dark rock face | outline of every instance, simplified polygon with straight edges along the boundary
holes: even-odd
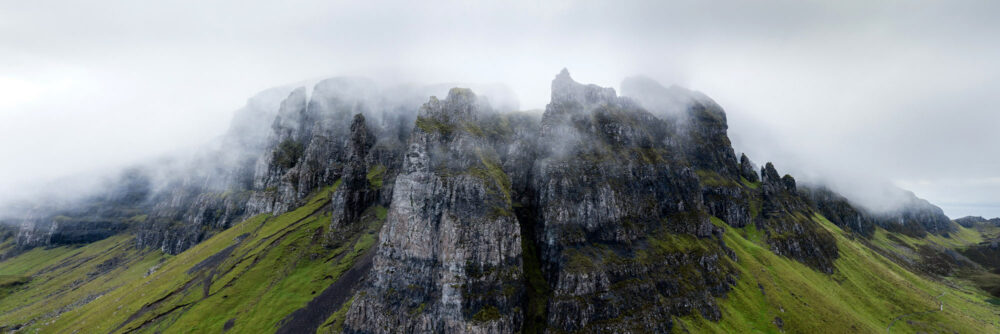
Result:
[[[680,159],[686,160],[699,176],[702,186],[703,201],[709,214],[721,218],[731,226],[742,227],[750,223],[753,218],[750,211],[749,194],[740,182],[744,166],[738,165],[726,132],[728,127],[724,111],[714,101],[703,94],[675,86],[667,88],[649,79],[638,77],[626,79],[622,84],[624,94],[634,99],[644,108],[665,122],[661,125],[668,135],[665,140],[666,148],[675,152],[681,152]],[[748,182],[757,182],[756,174],[751,168],[752,179],[748,178]]]
[[[61,221],[59,220],[25,220],[20,226],[16,238],[16,243],[23,248],[29,248],[39,246],[48,246],[89,243],[101,240],[124,230],[126,225],[112,221],[101,221],[69,220]]]
[[[364,114],[356,114],[351,125],[351,135],[346,147],[347,161],[343,171],[342,183],[333,197],[331,211],[335,213],[331,227],[331,231],[343,229],[350,222],[356,221],[364,209],[368,208],[377,198],[377,189],[370,185],[367,177],[368,173],[368,154],[375,141],[375,135],[366,127]]]
[[[923,237],[926,233],[939,234],[944,234],[952,232],[956,229],[952,224],[951,220],[944,214],[942,209],[922,199],[915,197],[912,193],[908,193],[909,197],[909,201],[900,208],[889,212],[872,213],[871,215],[876,225],[884,228],[889,231],[896,232],[918,237]]]
[[[961,252],[963,255],[985,267],[995,274],[1000,274],[1000,240],[994,239],[986,241],[974,246],[969,247]]]
[[[987,219],[983,217],[979,216],[968,216],[956,219],[953,221],[964,227],[969,228],[973,227],[977,225],[982,224],[994,226],[1000,226],[1000,218]]]
[[[128,169],[119,174],[116,178],[103,181],[102,186],[110,191],[105,194],[95,194],[74,202],[42,205],[29,210],[23,216],[2,221],[0,223],[10,229],[16,246],[15,252],[41,246],[54,246],[95,242],[121,232],[138,220],[145,219],[142,213],[151,191],[151,185],[147,176],[137,169]]]
[[[871,237],[876,226],[892,232],[902,233],[913,237],[924,237],[927,233],[946,234],[955,230],[951,222],[939,207],[933,205],[922,199],[917,198],[911,193],[905,193],[909,197],[906,203],[896,210],[881,212],[875,212],[849,202],[846,198],[824,187],[800,187],[800,192],[815,208],[832,222],[841,227],[866,237]]]
[[[610,88],[577,84],[564,70],[552,83],[552,100],[540,120],[528,114],[495,114],[469,91],[454,89],[445,100],[431,99],[420,111],[404,157],[392,186],[387,221],[382,231],[369,284],[357,295],[344,323],[348,332],[432,331],[437,332],[499,332],[543,329],[588,332],[627,331],[669,331],[671,317],[695,312],[714,320],[721,316],[714,298],[724,295],[735,281],[734,257],[721,240],[724,222],[711,220],[712,215],[724,218],[730,225],[743,226],[753,221],[763,193],[795,197],[794,179],[773,177],[772,190],[758,190],[755,181],[740,181],[743,175],[726,138],[710,138],[725,134],[724,114],[713,104],[699,102],[677,115],[649,112],[633,99],[620,97]],[[786,202],[771,200],[775,214],[767,217],[767,230],[782,234],[772,238],[787,255],[808,263],[820,255],[829,255],[826,271],[837,250],[815,246],[815,223],[794,221],[776,213],[801,215],[809,208],[798,198]],[[362,189],[347,186],[351,174],[345,171],[343,189]],[[699,150],[683,150],[683,146],[698,144]]]
[[[547,305],[547,327],[562,331],[608,332],[635,330],[661,332],[671,328],[670,316],[698,312],[713,320],[720,316],[713,297],[727,292],[734,279],[726,249],[720,240],[721,228],[711,223],[703,202],[698,176],[690,165],[685,163],[683,153],[670,148],[678,140],[674,125],[646,111],[630,99],[617,97],[613,89],[575,83],[564,70],[552,83],[552,99],[543,116],[537,164],[531,178],[537,201],[528,205],[535,207],[536,233],[543,272],[550,284],[552,296]],[[710,247],[689,251],[678,244],[703,242]],[[694,292],[681,288],[682,281],[704,288]],[[689,271],[672,270],[681,267],[695,268]]]
[[[167,191],[158,194],[151,200],[153,208],[147,221],[139,225],[136,233],[139,246],[158,248],[168,253],[176,254],[194,245],[221,229],[250,216],[262,213],[279,214],[296,207],[312,192],[340,180],[345,184],[334,196],[333,205],[343,209],[334,218],[333,224],[339,226],[354,221],[361,212],[374,203],[389,205],[393,179],[400,166],[404,140],[410,135],[417,104],[410,105],[405,95],[395,101],[379,96],[374,84],[360,79],[335,78],[319,82],[308,97],[304,88],[292,89],[282,101],[273,107],[278,113],[271,113],[270,127],[254,126],[267,118],[266,113],[257,112],[234,124],[230,131],[223,139],[222,147],[205,155],[206,162],[199,161],[194,165],[208,165],[212,173],[172,179]],[[218,155],[226,156],[228,152],[240,152],[223,163],[213,163]],[[369,185],[369,173],[376,169],[378,186]]]
[[[976,225],[976,224],[988,222],[988,220],[981,216],[967,216],[960,218],[956,219],[953,221],[964,227],[970,228]]]
[[[638,77],[633,77],[622,82],[623,94],[634,99],[647,110],[668,123],[667,130],[678,135],[672,137],[670,143],[684,153],[685,157],[694,168],[713,171],[727,178],[737,177],[741,174],[727,134],[728,127],[725,112],[717,103],[703,94],[675,86],[667,88],[650,79]]]
[[[762,203],[760,213],[756,220],[757,226],[767,233],[768,243],[774,253],[793,258],[822,272],[833,273],[833,262],[838,256],[838,251],[834,237],[813,219],[813,210],[797,193],[794,179],[789,174],[781,178],[771,163],[767,163],[761,172],[761,193]]]
[[[873,236],[875,231],[875,222],[866,214],[853,207],[846,198],[824,187],[812,188],[802,187],[798,189],[802,195],[810,201],[817,210],[825,217],[835,224],[845,229],[869,238]]]
[[[155,197],[149,218],[136,224],[136,241],[139,246],[159,249],[170,254],[177,254],[210,236],[210,232],[224,229],[246,217],[246,202],[249,198],[249,191],[224,193],[206,192],[197,187],[179,187],[174,190]]]
[[[505,333],[520,330],[523,316],[514,309],[519,305],[521,293],[521,243],[518,223],[512,212],[510,179],[503,170],[494,145],[508,133],[499,116],[480,103],[470,90],[455,88],[443,102],[433,98],[421,108],[400,173],[396,178],[387,220],[382,230],[368,288],[358,295],[347,315],[345,332],[450,332]]]
[[[750,160],[745,154],[741,154],[739,168],[740,172],[740,176],[752,183],[759,182],[760,180],[753,164]]]

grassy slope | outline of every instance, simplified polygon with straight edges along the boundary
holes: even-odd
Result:
[[[318,192],[304,207],[280,216],[259,215],[236,225],[174,257],[151,251],[139,252],[131,247],[134,243],[130,237],[122,235],[78,248],[37,249],[0,263],[0,275],[34,275],[29,285],[0,300],[0,324],[19,324],[62,307],[53,301],[63,304],[87,302],[86,296],[103,292],[101,297],[53,318],[43,316],[41,321],[28,324],[27,328],[59,333],[82,329],[92,332],[220,332],[227,326],[233,332],[272,332],[284,317],[307,303],[319,292],[334,281],[374,244],[377,231],[384,217],[384,208],[374,207],[366,222],[369,227],[338,245],[324,245],[325,230],[330,224],[330,214],[324,211],[334,187],[329,187]],[[112,255],[135,260],[107,275],[98,275],[94,282],[75,287],[71,280],[89,276],[86,272]],[[76,268],[47,273],[44,264],[72,262]],[[155,266],[155,271],[147,277],[146,272]]]
[[[28,327],[39,327],[48,322],[65,310],[95,300],[106,292],[122,286],[144,275],[147,269],[169,257],[154,251],[140,251],[134,248],[134,243],[129,236],[119,235],[82,247],[62,247],[47,249],[37,248],[0,263],[0,277],[20,276],[29,279],[28,283],[0,294],[0,326],[30,323],[32,319],[37,320]]]
[[[982,291],[958,281],[936,282],[908,271],[855,240],[848,234],[821,216],[816,216],[815,220],[835,234],[841,257],[835,261],[836,271],[833,275],[826,275],[813,270],[798,262],[776,255],[763,246],[762,237],[753,225],[739,229],[726,227],[725,242],[737,253],[740,276],[733,292],[719,303],[724,316],[718,324],[696,316],[681,319],[675,331],[730,333],[779,332],[774,319],[780,317],[785,331],[799,333],[874,333],[885,332],[891,320],[902,314],[938,309],[938,304],[935,298],[943,292],[944,311],[911,316],[893,326],[892,333],[904,333],[921,331],[971,333],[997,332],[999,324],[996,314],[1000,309],[985,302],[989,297]],[[974,235],[961,231],[965,239],[975,239]]]
[[[962,249],[971,245],[975,245],[984,240],[983,234],[975,229],[963,227],[955,223],[952,223],[956,230],[955,232],[949,234],[947,238],[939,235],[929,234],[923,238],[916,238],[899,233],[891,233],[882,229],[878,229],[872,239],[877,246],[886,249],[893,249],[901,246],[905,246],[911,250],[923,245],[938,245],[953,249]]]

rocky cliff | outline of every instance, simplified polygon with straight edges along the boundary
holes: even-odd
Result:
[[[747,173],[748,158],[740,166],[727,139],[724,113],[714,102],[691,92],[679,91],[687,96],[684,110],[648,109],[636,99],[618,96],[613,89],[578,83],[565,70],[552,81],[552,98],[540,120],[529,115],[493,113],[468,90],[453,90],[445,100],[432,99],[421,109],[398,176],[368,286],[357,295],[345,321],[347,332],[440,331],[505,332],[518,329],[581,332],[634,331],[666,331],[672,328],[671,317],[695,313],[712,320],[722,317],[715,300],[730,290],[735,278],[735,257],[720,238],[728,224],[741,227],[758,221],[775,251],[829,273],[838,252],[828,233],[819,230],[805,201],[798,197],[792,177],[778,178],[769,163],[763,184],[758,183],[756,172]],[[659,89],[646,81],[641,88],[648,94]]]
[[[396,179],[386,221],[380,235],[369,287],[359,294],[347,316],[346,332],[459,332],[504,333],[519,330],[524,318],[517,310],[522,293],[521,244],[518,224],[513,214],[510,179],[502,169],[497,147],[502,147],[510,131],[501,117],[480,102],[469,89],[451,89],[444,101],[433,98],[421,108],[403,160],[403,165]]]
[[[968,216],[960,218],[954,220],[955,222],[964,227],[970,228],[980,224],[996,226],[1000,226],[1000,217],[995,218],[987,219],[981,216]]]
[[[304,87],[286,91],[286,96],[273,106],[270,120],[255,108],[246,108],[223,139],[221,147],[212,149],[190,165],[217,171],[203,176],[174,178],[169,180],[170,184],[150,202],[154,203],[149,221],[136,225],[137,241],[141,247],[154,247],[173,254],[179,253],[233,223],[260,213],[279,214],[299,206],[310,193],[337,180],[346,180],[346,186],[337,196],[355,196],[350,198],[338,197],[333,200],[339,208],[347,208],[338,219],[353,220],[375,200],[387,205],[389,192],[381,192],[383,182],[390,185],[401,161],[402,141],[409,135],[416,107],[409,96],[423,90],[402,93],[398,96],[389,97],[378,94],[378,88],[368,80],[351,78],[335,78],[318,82],[309,95]],[[369,167],[379,169],[377,187],[363,193],[357,193],[361,186],[367,187]],[[251,125],[267,121],[269,126]],[[228,158],[217,162],[219,156]]]
[[[916,237],[922,237],[929,233],[943,235],[953,232],[957,229],[940,208],[908,192],[904,192],[905,202],[895,209],[887,211],[877,211],[852,203],[846,198],[823,186],[800,187],[800,194],[809,200],[818,211],[837,225],[866,237],[871,237],[876,226],[893,232],[897,232]]]

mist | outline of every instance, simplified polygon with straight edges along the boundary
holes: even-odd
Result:
[[[263,104],[276,104],[297,86],[308,87],[329,76],[369,77],[381,87],[481,84],[496,109],[543,109],[548,100],[550,80],[563,67],[569,68],[575,81],[619,88],[623,79],[637,74],[704,93],[726,109],[733,147],[759,164],[769,161],[804,182],[822,183],[872,207],[891,206],[898,197],[886,184],[907,189],[937,205],[953,218],[966,215],[1000,216],[1000,146],[994,138],[999,125],[1000,45],[992,41],[999,32],[998,3],[915,1],[809,3],[784,1],[702,3],[697,1],[612,3],[557,1],[492,4],[475,2],[376,2],[359,4],[297,1],[269,4],[229,1],[150,4],[116,1],[98,5],[72,1],[0,3],[0,126],[0,201],[38,192],[79,193],[102,186],[101,175],[114,175],[127,166],[154,163],[163,157],[192,156],[234,127],[231,120],[257,93],[276,86],[285,91]]]

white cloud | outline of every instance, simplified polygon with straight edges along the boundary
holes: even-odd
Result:
[[[25,1],[0,3],[0,130],[0,192],[16,192],[26,182],[119,165],[208,141],[225,129],[232,112],[257,91],[276,85],[335,75],[362,75],[388,81],[453,82],[507,82],[526,108],[541,108],[547,103],[549,80],[564,66],[580,81],[612,86],[634,73],[703,91],[727,108],[734,145],[758,162],[773,160],[780,170],[815,179],[890,179],[939,204],[952,216],[974,213],[961,203],[988,203],[1000,198],[1000,186],[948,185],[946,178],[997,178],[1000,150],[992,134],[999,124],[1000,46],[992,41],[1000,31],[997,2],[887,1],[843,1],[823,3],[792,1],[719,2],[683,1],[662,2],[532,1],[494,3],[458,1],[407,2],[403,1],[339,2],[298,0],[276,3],[237,1],[111,2]],[[955,189],[969,189],[977,198],[958,196]],[[1000,205],[978,210],[1000,216]],[[928,181],[914,186],[910,180]]]

